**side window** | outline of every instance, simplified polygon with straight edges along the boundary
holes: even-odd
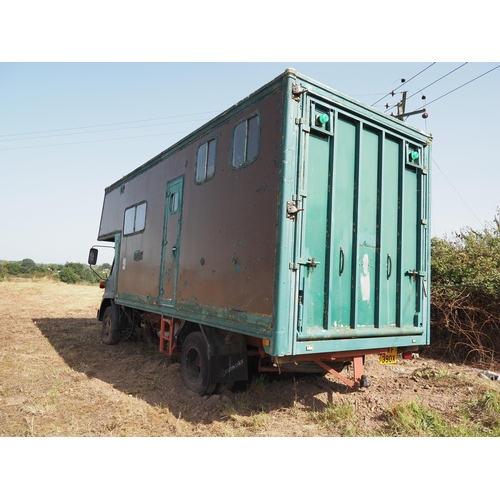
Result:
[[[202,144],[198,149],[196,162],[195,183],[200,184],[209,180],[214,176],[215,170],[216,146],[216,138]]]
[[[259,115],[255,115],[236,125],[234,130],[233,139],[232,168],[236,168],[245,166],[255,160],[258,154],[260,134],[259,125]]]
[[[179,206],[179,193],[180,192],[176,191],[170,195],[169,202],[169,209],[170,215],[176,214]]]
[[[146,213],[147,203],[143,202],[139,204],[132,207],[126,208],[124,216],[124,227],[123,232],[125,236],[143,231],[145,227],[146,217]]]

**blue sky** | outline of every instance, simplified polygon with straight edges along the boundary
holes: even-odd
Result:
[[[38,262],[86,261],[88,250],[96,241],[104,191],[106,187],[290,67],[370,106],[393,89],[408,90],[408,111],[425,106],[420,90],[452,71],[457,70],[424,90],[429,117],[425,120],[419,114],[408,119],[408,123],[433,135],[432,234],[440,237],[467,226],[478,229],[492,220],[500,200],[497,193],[500,182],[500,160],[496,152],[500,128],[497,118],[500,114],[500,67],[446,96],[441,96],[498,66],[495,62],[483,63],[443,62],[380,63],[307,63],[290,61],[267,63],[23,63],[10,62],[0,64],[0,134],[1,210],[4,215],[2,237],[0,241],[0,259],[15,260],[30,258]],[[394,105],[400,97],[383,98],[374,108],[384,110],[385,102]],[[419,72],[423,72],[401,87],[401,77],[409,80]]]
[[[499,65],[496,18],[487,14],[489,2],[477,0],[473,10],[456,8],[453,13],[428,0],[403,7],[384,0],[343,6],[319,0],[312,6],[290,7],[290,3],[254,1],[251,9],[221,0],[193,5],[142,0],[140,10],[136,4],[111,0],[90,0],[83,4],[52,0],[41,2],[21,0],[3,6],[0,21],[0,207],[3,225],[0,240],[0,259],[17,260],[29,258],[42,263],[86,262],[89,247],[95,244],[105,188],[290,67],[370,106],[399,85],[402,77],[410,80],[399,91],[408,90],[408,110],[422,108],[419,90],[442,78],[424,90],[429,116],[425,121],[420,114],[409,118],[407,123],[433,134],[432,235],[451,235],[466,225],[478,229],[493,219],[499,200],[500,173],[497,141],[500,136],[499,111],[500,67],[446,96],[442,96]],[[394,106],[400,95],[382,99],[375,107],[382,111],[386,102]]]
[[[31,258],[37,262],[85,262],[89,247],[95,244],[105,187],[129,172],[290,67],[341,92],[370,105],[418,73],[423,72],[397,90],[416,95],[407,102],[407,110],[419,109],[424,105],[419,90],[464,64],[439,62],[385,63],[305,63],[293,62],[271,63],[0,63],[0,152],[1,190],[0,207],[3,214],[3,233],[0,243],[0,259],[15,260]],[[432,216],[432,234],[438,236],[451,235],[465,225],[478,229],[492,220],[500,200],[497,193],[500,182],[500,160],[496,152],[500,128],[497,118],[500,114],[500,67],[446,96],[442,96],[497,66],[491,63],[469,63],[424,90],[429,116],[425,121],[419,114],[408,119],[409,123],[433,135]],[[396,104],[399,96],[383,98],[375,107],[383,111],[385,103]]]

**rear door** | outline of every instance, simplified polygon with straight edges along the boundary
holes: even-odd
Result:
[[[426,177],[423,167],[423,147],[341,110],[322,100],[309,96],[303,119],[303,152],[297,197],[303,211],[297,215],[296,268],[298,273],[297,318],[297,336],[298,340],[405,334],[423,332],[423,292],[426,288],[426,256],[421,250],[424,239],[428,238],[423,194],[426,190]]]

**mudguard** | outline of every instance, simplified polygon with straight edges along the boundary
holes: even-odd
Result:
[[[200,325],[201,330],[207,340],[210,363],[210,374],[211,382],[219,383],[240,381],[249,379],[248,378],[247,345],[242,335],[237,333],[224,330],[219,330],[208,326]]]

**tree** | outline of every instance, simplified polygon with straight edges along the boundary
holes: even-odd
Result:
[[[21,265],[17,262],[10,262],[4,261],[3,266],[6,270],[8,274],[13,275],[17,275],[21,274],[22,270],[21,269]]]
[[[29,273],[33,271],[37,266],[35,262],[31,259],[27,258],[21,261],[20,265],[24,273]]]
[[[90,268],[80,263],[67,262],[60,271],[59,275],[59,279],[64,282],[69,283],[76,283],[82,281],[93,283],[98,282],[99,278],[90,270]]]
[[[64,266],[61,270],[59,274],[59,279],[64,282],[67,283],[73,284],[77,283],[80,279],[79,275],[70,267],[68,266]]]

